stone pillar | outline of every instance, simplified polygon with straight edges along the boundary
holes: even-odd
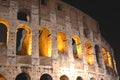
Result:
[[[8,43],[7,54],[8,58],[7,59],[8,64],[12,64],[16,63],[16,26],[17,28],[16,24],[17,12],[17,3],[13,1],[10,2],[10,8],[9,6],[10,11],[9,15],[10,15],[9,19],[8,19],[10,24],[9,29]]]
[[[68,42],[68,48],[67,52],[68,50],[69,61],[73,63],[74,61],[73,53],[72,48],[72,38],[71,34],[72,32],[71,28],[70,17],[66,16],[65,17],[65,24],[67,36]]]
[[[39,41],[39,26],[40,28],[39,23],[39,14],[38,7],[34,6],[32,6],[31,11],[31,21],[30,19],[31,23],[31,27],[30,25],[32,32],[32,64],[35,65],[39,65],[39,43],[38,45]]]

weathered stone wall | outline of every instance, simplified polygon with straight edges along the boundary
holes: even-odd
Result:
[[[107,50],[111,52],[112,56],[115,56],[112,54],[114,54],[112,49],[110,45],[101,36],[98,23],[93,19],[81,11],[59,0],[51,0],[53,1],[47,0],[47,5],[43,5],[39,2],[36,1],[38,0],[4,0],[0,0],[0,22],[0,23],[4,22],[1,19],[3,19],[7,21],[9,26],[7,28],[9,29],[8,32],[9,33],[7,43],[7,48],[1,47],[0,45],[0,75],[5,76],[3,77],[7,80],[16,80],[16,77],[20,74],[24,72],[28,74],[31,80],[40,80],[41,76],[45,74],[49,74],[52,78],[54,80],[60,80],[61,75],[66,75],[69,79],[70,80],[75,80],[79,76],[83,78],[85,80],[89,80],[93,77],[97,80],[107,80],[118,80],[117,72],[114,71],[114,67],[113,69],[109,68],[109,70],[106,69],[106,65],[103,60],[103,56],[100,56],[102,67],[99,67],[98,64],[94,46],[99,44],[100,51],[102,47],[106,48]],[[16,55],[16,37],[17,33],[16,31],[18,27],[19,24],[25,24],[30,27],[32,34],[32,55],[28,56],[22,56]],[[38,47],[39,39],[38,41],[40,27],[44,27],[50,30],[52,39],[52,57],[39,57],[39,45]],[[66,54],[60,54],[57,49],[57,36],[58,32],[64,32],[67,37],[67,49]],[[76,35],[80,38],[82,46],[82,58],[78,59],[74,58],[73,55],[72,42],[72,38],[75,34]],[[86,41],[90,41],[93,49],[94,61],[95,59],[94,65],[89,65],[86,60],[85,43]],[[29,22],[23,21],[17,19],[17,12],[26,9],[27,9],[30,15],[30,20]],[[86,25],[87,26],[89,34],[86,34],[90,36],[89,37],[85,37],[84,33],[84,29]],[[111,70],[113,73],[108,74]]]

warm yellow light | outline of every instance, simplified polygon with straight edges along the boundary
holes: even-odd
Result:
[[[105,49],[103,47],[102,49],[102,53],[105,65],[106,63],[107,65],[107,53]]]
[[[75,41],[76,46],[77,50],[77,53],[73,55],[75,55],[75,57],[82,58],[82,45],[80,40],[78,36],[73,36],[73,38]]]
[[[51,35],[50,31],[46,28],[42,28],[44,27],[40,28],[39,39],[39,52],[40,56],[42,56],[51,57],[52,55],[52,42]]]
[[[0,80],[6,80],[4,78],[0,77]]]
[[[20,24],[18,27],[18,29],[21,28],[25,29],[27,32],[25,35],[25,37],[22,43],[22,47],[21,51],[18,52],[18,54],[23,55],[31,55],[32,51],[32,34],[31,30],[28,26],[24,24]]]
[[[90,42],[88,40],[85,44],[86,49],[85,47],[86,54],[86,58],[87,62],[89,65],[93,65],[94,63],[94,56],[92,47]]]
[[[112,61],[111,56],[109,52],[107,52],[108,58],[108,63],[109,67],[113,68],[112,67]]]
[[[60,32],[59,32],[57,36],[57,42],[58,46],[57,44],[58,50],[60,53],[64,53],[66,50],[67,43],[67,39],[64,33]]]
[[[0,76],[0,80],[5,80],[5,79],[1,74]]]

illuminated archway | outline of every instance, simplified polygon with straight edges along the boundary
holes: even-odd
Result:
[[[9,25],[7,21],[3,19],[0,18],[0,46],[7,46],[8,42],[9,30]]]
[[[0,74],[0,80],[6,80],[3,75]]]
[[[69,79],[66,75],[62,75],[60,78],[60,80],[69,80]]]
[[[73,36],[72,39],[72,44],[73,50],[73,54],[75,58],[82,58],[82,45],[79,37],[77,36]]]
[[[53,80],[51,76],[48,74],[43,74],[40,78],[40,80]]]
[[[62,32],[58,32],[57,38],[57,42],[58,52],[61,53],[65,53],[67,49],[67,39],[66,35]]]
[[[107,64],[107,53],[105,49],[106,48],[102,48],[102,52],[104,63]]]
[[[93,65],[94,63],[94,55],[92,46],[90,41],[87,41],[85,44],[85,48],[86,56],[86,60],[89,65]]]
[[[50,31],[46,28],[42,27],[41,29],[40,27],[39,36],[39,54],[40,56],[51,57],[52,53],[52,42],[51,35]]]
[[[26,73],[25,72],[21,73],[18,75],[17,76],[15,80],[30,80],[30,76]]]
[[[32,49],[32,34],[31,30],[28,26],[24,24],[20,24],[17,29],[17,34],[16,38],[17,36],[16,41],[16,54],[19,55],[31,55]]]
[[[108,63],[109,67],[113,68],[112,64],[112,60],[111,56],[109,52],[107,52],[107,58],[108,56],[107,60],[108,58]]]

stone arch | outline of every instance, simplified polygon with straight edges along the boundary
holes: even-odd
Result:
[[[6,80],[4,76],[0,74],[0,80]]]
[[[8,42],[9,30],[9,23],[5,20],[1,18],[0,19],[0,46],[6,46],[7,47]]]
[[[72,42],[73,52],[74,58],[82,58],[82,46],[80,38],[78,36],[74,35],[72,38]]]
[[[60,80],[69,80],[69,79],[66,75],[62,75],[60,78]]]
[[[51,76],[48,74],[43,74],[40,78],[40,80],[53,80]]]
[[[27,9],[19,9],[17,13],[17,19],[20,20],[29,22],[30,20],[30,11]]]
[[[29,75],[27,73],[23,72],[17,75],[15,80],[31,80]]]
[[[86,41],[85,44],[85,48],[86,56],[86,60],[89,65],[93,65],[94,63],[94,55],[92,45],[90,41]]]
[[[81,76],[79,76],[75,79],[78,80],[83,80]]]
[[[104,62],[104,64],[107,64],[107,53],[105,48],[102,48],[102,54]]]
[[[111,52],[107,52],[107,58],[108,66],[112,68],[113,68],[112,61],[112,57],[110,53]]]
[[[96,79],[92,77],[91,79],[90,77],[90,80],[94,80]]]
[[[102,62],[101,55],[102,57],[99,46],[97,45],[95,45],[95,50],[97,63],[98,63],[98,67],[103,67]]]
[[[67,49],[67,38],[65,34],[66,33],[60,32],[58,32],[57,37],[57,42],[58,52],[61,53],[66,53]]]
[[[19,26],[18,24],[17,33],[16,38],[17,36],[16,41],[16,54],[19,55],[31,55],[32,49],[32,32],[30,28],[28,26],[24,24],[20,24]]]
[[[40,56],[51,57],[52,55],[52,42],[51,33],[47,28],[41,27],[39,31],[39,54]]]

